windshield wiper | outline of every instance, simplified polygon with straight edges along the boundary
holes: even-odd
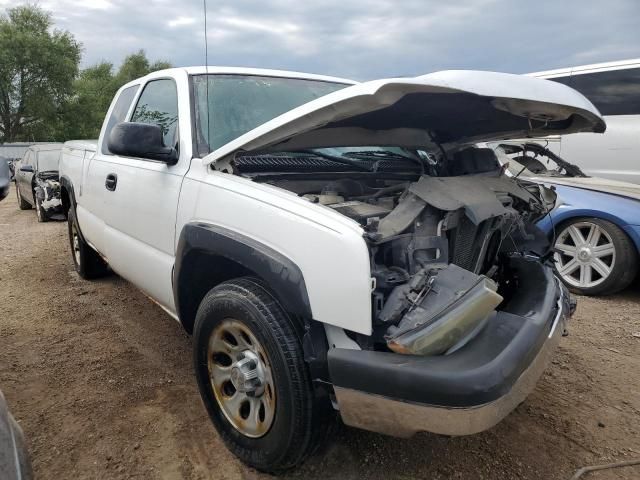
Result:
[[[310,154],[338,163],[345,165],[351,166],[357,168],[358,170],[370,172],[372,170],[367,166],[363,165],[359,162],[353,160],[342,156],[334,155],[319,150],[313,149],[306,150],[300,150],[296,152],[290,152],[293,153],[303,153]]]
[[[408,160],[412,160],[409,156],[403,155],[396,152],[389,151],[385,150],[365,150],[361,151],[357,150],[355,151],[344,152],[344,156],[359,156],[369,158],[395,158]]]
[[[349,156],[369,158],[376,158],[377,160],[374,164],[372,170],[376,168],[379,161],[391,158],[408,161],[418,165],[423,173],[425,172],[425,166],[423,162],[419,157],[415,157],[410,154],[404,155],[399,153],[386,150],[365,150],[361,151],[346,152],[344,156]]]

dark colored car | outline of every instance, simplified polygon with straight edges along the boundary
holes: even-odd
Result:
[[[9,168],[8,161],[4,158],[0,156],[0,200],[4,199],[8,195],[10,186],[11,178],[11,172]]]
[[[26,151],[25,155],[16,166],[16,190],[19,208],[25,210],[35,207],[38,221],[45,222],[53,218],[65,219],[60,194],[60,188],[58,166],[62,144],[46,144],[44,145],[33,145]]]
[[[27,480],[32,478],[31,469],[24,441],[23,434],[21,429],[9,411],[2,392],[0,390],[0,479],[5,480]],[[0,157],[0,201],[8,195],[11,175],[6,159]]]
[[[5,156],[0,156],[0,163],[6,163],[8,166],[10,173],[10,180],[13,180],[14,178],[15,173],[14,168],[14,164],[15,162],[13,158],[3,157]]]
[[[3,395],[0,390],[0,479],[7,480],[28,480],[32,478],[32,471],[25,444],[22,430],[10,413]]]

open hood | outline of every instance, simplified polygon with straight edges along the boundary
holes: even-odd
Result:
[[[583,95],[564,85],[546,80],[510,74],[478,71],[442,71],[415,78],[399,78],[371,81],[354,85],[322,97],[287,112],[231,141],[204,157],[205,164],[215,163],[218,170],[226,169],[234,154],[240,151],[287,151],[314,148],[350,146],[395,146],[427,148],[438,144],[448,150],[463,145],[499,139],[534,137],[581,132],[604,132],[606,125],[600,113]]]

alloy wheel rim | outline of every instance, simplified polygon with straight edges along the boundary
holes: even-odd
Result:
[[[217,402],[222,412],[235,429],[249,438],[260,438],[268,432],[275,418],[276,400],[272,369],[266,352],[261,344],[244,323],[235,319],[227,318],[216,327],[209,338],[207,360],[210,383]]]
[[[75,227],[73,224],[72,229],[72,245],[74,258],[76,262],[77,265],[80,265],[81,256],[80,253],[80,241],[79,236]]]
[[[616,257],[616,251],[611,237],[607,231],[595,223],[589,222],[578,222],[567,226],[558,236],[555,245],[557,251],[554,256],[558,273],[567,284],[580,288],[589,288],[597,286],[606,280],[611,274],[615,265]]]

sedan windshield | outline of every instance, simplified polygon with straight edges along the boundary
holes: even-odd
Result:
[[[579,167],[568,162],[557,155],[550,150],[540,145],[533,143],[527,143],[523,144],[501,144],[494,148],[499,158],[502,157],[502,163],[507,164],[507,168],[512,174],[520,176],[538,176],[561,177],[586,177]]]
[[[212,74],[193,76],[194,93],[195,101],[196,133],[199,155],[205,155],[264,123],[292,109],[350,85],[324,81],[303,79],[245,75],[228,75]]]
[[[47,150],[39,151],[37,155],[37,168],[39,172],[52,171],[58,171],[59,165],[59,159],[61,150],[57,149],[55,150]]]

